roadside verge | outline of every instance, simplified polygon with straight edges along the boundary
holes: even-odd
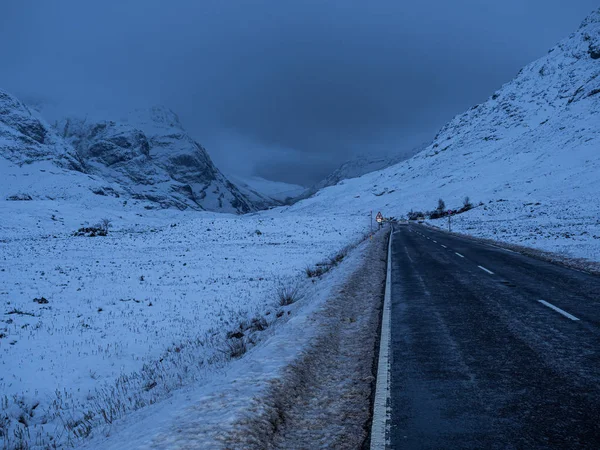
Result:
[[[371,407],[375,381],[374,362],[376,358],[385,278],[387,233],[382,232],[362,242],[338,263],[324,274],[308,278],[301,299],[284,308],[286,314],[266,330],[264,340],[205,381],[187,389],[182,389],[165,401],[139,410],[84,446],[88,449],[119,450],[123,448],[154,450],[219,448],[232,449],[356,448],[367,447],[371,421]]]
[[[331,292],[331,297],[308,318],[318,333],[304,344],[302,351],[281,370],[280,376],[272,378],[267,389],[253,400],[249,413],[232,427],[232,431],[222,439],[226,448],[262,449],[271,448],[318,448],[355,449],[367,446],[371,421],[371,401],[375,381],[373,363],[375,359],[386,271],[387,233],[378,233],[371,241],[367,241],[362,257],[342,284]],[[295,338],[287,335],[292,342]]]

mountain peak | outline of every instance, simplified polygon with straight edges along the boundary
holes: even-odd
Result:
[[[583,21],[580,27],[580,29],[581,29],[593,24],[600,24],[600,8],[598,8],[588,15]]]
[[[178,115],[170,109],[162,105],[156,105],[149,108],[139,109],[134,110],[128,114],[125,120],[133,126],[136,126],[142,128],[147,132],[154,130],[177,129],[175,130],[183,131]]]

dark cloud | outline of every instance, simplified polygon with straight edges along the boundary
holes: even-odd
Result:
[[[445,121],[473,104],[483,101],[503,83],[510,80],[521,67],[545,53],[548,48],[574,30],[582,19],[597,6],[596,1],[508,0],[499,3],[473,0],[401,2],[394,0],[369,2],[312,0],[198,1],[120,0],[99,2],[26,0],[19,2],[4,2],[0,8],[0,40],[2,44],[0,86],[25,98],[52,102],[60,113],[104,111],[106,115],[161,102],[174,109],[194,136],[205,145],[220,167],[242,173],[251,172],[281,180],[305,183],[313,182],[347,158],[357,154],[402,152],[430,138]]]

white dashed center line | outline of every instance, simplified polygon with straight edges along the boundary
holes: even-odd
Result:
[[[433,240],[433,242],[437,244],[437,241]]]
[[[462,258],[463,258],[465,257],[461,254],[457,252],[455,252],[456,255]]]
[[[446,248],[448,247],[442,244],[440,245],[444,248]]]
[[[574,321],[579,321],[580,319],[553,305],[543,300],[539,300],[539,302],[548,307],[552,309],[566,317]]]
[[[492,275],[495,273],[491,271],[484,267],[479,265],[478,267],[482,270],[486,272],[491,275]]]

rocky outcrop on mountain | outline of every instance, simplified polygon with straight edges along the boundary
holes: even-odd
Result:
[[[81,162],[73,150],[56,136],[53,129],[45,122],[37,112],[33,110],[10,94],[0,90],[0,156],[18,165],[27,164],[35,161],[52,160],[62,167],[74,170],[82,170]]]
[[[149,200],[163,207],[191,208],[225,212],[244,213],[254,210],[255,206],[227,180],[213,164],[205,149],[198,144],[186,133],[175,114],[166,108],[156,107],[146,111],[135,111],[122,124],[112,121],[90,122],[86,120],[74,118],[65,119],[57,124],[57,130],[76,150],[87,171],[118,184],[135,198]]]
[[[153,162],[168,173],[173,179],[182,184],[178,190],[185,193],[206,210],[245,213],[256,209],[255,205],[238,190],[215,166],[204,148],[188,135],[182,126],[177,115],[169,109],[162,107],[154,107],[149,109],[133,111],[127,118],[127,124],[141,130],[147,137],[150,148],[150,156]]]
[[[185,196],[171,195],[171,192],[179,187],[165,170],[158,167],[152,162],[149,151],[150,145],[145,135],[140,131],[128,125],[118,124],[111,121],[89,123],[85,120],[71,118],[61,121],[57,126],[58,130],[63,138],[75,148],[80,158],[84,163],[84,170],[120,186],[134,198],[150,200],[162,207],[174,206],[183,209],[187,207],[199,207],[197,203]]]

